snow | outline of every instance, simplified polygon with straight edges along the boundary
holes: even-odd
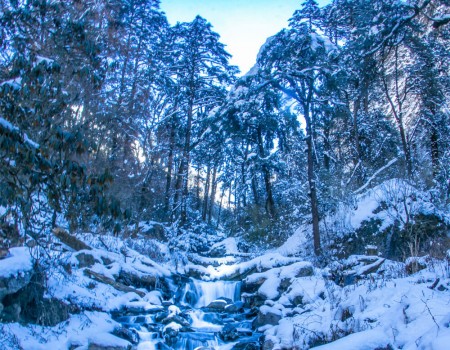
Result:
[[[4,344],[3,350],[14,350],[20,348],[37,350],[60,349],[65,349],[82,346],[92,341],[101,342],[105,345],[112,344],[121,344],[126,346],[129,343],[110,334],[119,324],[112,320],[110,316],[106,313],[85,311],[77,315],[73,315],[65,323],[52,327],[48,327],[36,326],[26,327],[17,323],[0,325],[0,329],[4,332],[0,332],[0,343]],[[18,344],[14,345],[15,340]]]
[[[210,246],[234,255],[229,258],[211,258],[179,251],[181,263],[188,262],[179,269],[202,276],[203,280],[186,284],[195,289],[199,298],[197,306],[204,306],[220,297],[234,297],[240,284],[226,279],[244,279],[247,284],[257,284],[253,291],[265,301],[259,310],[262,314],[272,313],[281,317],[278,325],[266,325],[258,329],[274,344],[274,349],[302,348],[307,349],[325,341],[329,344],[314,347],[320,350],[386,348],[389,344],[393,349],[414,350],[445,350],[450,342],[450,279],[448,261],[422,257],[418,260],[428,267],[412,276],[406,276],[404,263],[391,261],[377,256],[355,255],[333,262],[323,269],[306,260],[312,251],[310,235],[311,225],[303,225],[279,248],[256,257],[239,253],[237,241],[232,237]],[[70,274],[56,269],[49,273],[48,294],[61,300],[78,305],[82,309],[97,309],[97,313],[84,311],[55,327],[23,326],[17,323],[0,325],[0,342],[14,344],[14,339],[18,339],[20,347],[27,349],[85,348],[95,342],[110,346],[128,343],[110,334],[118,325],[107,313],[114,311],[142,312],[147,315],[164,309],[160,291],[146,291],[143,297],[133,292],[122,292],[86,276],[76,256],[85,253],[93,256],[95,264],[88,269],[114,279],[123,271],[142,277],[150,275],[159,278],[170,278],[176,269],[171,260],[157,262],[142,253],[138,245],[146,243],[138,240],[132,244],[113,236],[78,235],[94,249],[80,252],[58,252],[53,261],[54,267],[65,265],[71,268]],[[414,212],[438,212],[428,200],[427,196],[404,182],[389,181],[355,197],[353,201],[339,208],[334,216],[327,218],[329,223],[343,222],[341,227],[351,230],[359,227],[363,221],[372,218],[380,219],[386,226],[396,217],[404,218],[403,203]],[[0,260],[0,276],[14,276],[33,267],[28,248],[12,248],[10,257]],[[342,287],[333,280],[334,264],[344,267],[343,274],[359,274],[361,279]],[[201,310],[191,310],[192,328],[219,331],[221,327],[205,321]],[[138,349],[155,349],[155,342],[144,334]],[[179,315],[183,308],[173,305],[168,308],[169,316]],[[380,265],[379,273],[366,274],[369,268]],[[171,323],[165,329],[181,330],[179,324]],[[6,345],[5,350],[20,348],[16,345]],[[379,210],[382,201],[389,204]]]
[[[352,334],[333,342],[328,344],[312,348],[318,350],[337,350],[341,349],[350,350],[372,350],[378,348],[385,348],[389,342],[388,340],[389,338],[387,334],[385,334],[381,328],[377,328],[353,334]]]
[[[15,133],[20,133],[20,129],[12,124],[6,120],[4,118],[0,117],[0,124],[3,128]],[[28,145],[35,149],[37,149],[40,147],[39,144],[30,139],[27,135],[28,134],[23,134],[22,139],[23,137],[23,142]]]
[[[9,248],[10,254],[7,258],[0,260],[0,277],[6,277],[15,276],[21,273],[29,271],[33,268],[32,258],[28,247],[24,247]]]
[[[126,348],[131,345],[128,341],[125,340],[108,333],[99,333],[101,334],[96,334],[89,337],[89,343],[98,344],[103,346],[104,347],[119,347]]]
[[[19,128],[15,126],[6,120],[4,118],[0,117],[0,125],[4,128],[12,132],[19,132]]]

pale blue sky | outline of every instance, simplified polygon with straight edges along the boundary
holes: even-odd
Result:
[[[171,25],[177,22],[188,22],[193,20],[197,14],[209,21],[213,26],[213,30],[221,35],[221,42],[225,44],[228,52],[233,55],[230,63],[239,66],[243,75],[254,65],[259,49],[268,37],[273,35],[288,25],[288,20],[296,9],[300,8],[304,0],[161,0],[161,8],[166,14]],[[320,0],[319,3],[327,2],[327,0]]]

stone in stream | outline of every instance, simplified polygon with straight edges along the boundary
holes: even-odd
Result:
[[[176,323],[172,322],[164,327],[163,331],[163,335],[165,343],[171,346],[177,343],[179,332],[182,327],[182,326]]]
[[[223,328],[221,332],[219,332],[219,336],[222,340],[227,342],[230,341],[234,341],[238,339],[239,337],[238,331],[235,325],[230,324],[226,324]]]
[[[139,343],[139,335],[135,329],[128,329],[124,327],[121,327],[121,328],[114,330],[113,334],[118,337],[126,340],[135,345]]]
[[[229,303],[225,300],[221,299],[218,299],[213,301],[206,306],[207,309],[224,310]]]
[[[169,324],[174,323],[178,324],[184,327],[189,327],[190,325],[190,323],[184,318],[179,315],[175,315],[173,314],[171,315],[170,315],[161,321],[161,323],[165,324]]]
[[[235,313],[242,312],[244,308],[244,303],[241,301],[237,301],[232,304],[230,304],[226,306],[224,311],[228,313]]]

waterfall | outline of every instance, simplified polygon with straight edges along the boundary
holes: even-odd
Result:
[[[136,350],[144,350],[170,349],[175,350],[194,350],[199,348],[228,350],[235,346],[238,340],[246,344],[251,334],[251,323],[245,315],[241,303],[235,303],[240,300],[241,283],[233,281],[218,281],[210,282],[191,279],[178,289],[172,303],[166,304],[163,310],[153,310],[147,313],[143,309],[143,314],[133,315],[121,315],[116,318],[125,328],[129,329],[137,335],[139,339]],[[219,307],[204,308],[219,298],[224,298],[224,304],[218,303]],[[225,325],[229,329],[226,334],[234,334],[229,338],[225,338],[221,335]],[[225,306],[240,309],[236,313],[224,311]],[[254,343],[258,344],[259,334]]]
[[[191,279],[189,283],[184,287],[184,291],[181,296],[180,301],[183,304],[198,308],[207,306],[212,302],[221,297],[227,298],[236,301],[240,300],[240,282],[230,281],[218,281],[210,282]]]
[[[173,347],[174,349],[179,350],[193,350],[204,347],[209,348],[215,348],[219,345],[217,337],[213,334],[209,333],[202,333],[198,332],[196,333],[181,333],[178,341]]]

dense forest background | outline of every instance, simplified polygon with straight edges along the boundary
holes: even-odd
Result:
[[[410,187],[426,195],[426,201],[445,211],[450,200],[450,128],[449,93],[450,12],[448,0],[415,0],[404,2],[389,0],[336,0],[321,9],[314,0],[306,0],[292,16],[289,26],[267,40],[259,53],[255,67],[243,76],[228,62],[230,57],[208,20],[198,17],[191,22],[170,26],[157,0],[30,1],[0,1],[0,219],[4,244],[31,239],[44,245],[52,227],[63,226],[75,231],[111,232],[133,234],[143,221],[156,222],[178,234],[217,229],[262,245],[277,245],[301,224],[311,224],[316,255],[331,241],[322,219],[337,212],[342,203],[352,206],[357,195],[389,179],[401,179],[404,190],[403,204],[408,215],[402,229],[419,217],[407,210],[415,199]],[[403,239],[418,250],[424,248],[431,230],[404,231]],[[433,228],[433,239],[441,233]],[[442,220],[436,217],[435,229]]]

